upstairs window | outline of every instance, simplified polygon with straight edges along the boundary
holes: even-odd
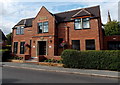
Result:
[[[83,23],[83,28],[90,28],[89,18],[84,18],[82,19]]]
[[[48,21],[46,22],[42,22],[38,23],[38,33],[47,33],[48,31]]]
[[[75,29],[82,29],[82,24],[81,19],[75,19]]]
[[[75,19],[75,28],[76,30],[81,29],[90,28],[90,23],[89,18],[82,18],[78,19]]]
[[[21,35],[24,34],[24,27],[22,25],[21,27],[17,27],[16,32],[17,35]]]

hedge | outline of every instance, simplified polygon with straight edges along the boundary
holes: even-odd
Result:
[[[120,71],[120,50],[104,50],[98,51],[94,50],[93,52],[93,50],[89,51],[80,51],[69,49],[65,50],[64,50],[61,56],[63,60],[64,67],[74,68],[87,69],[94,69],[107,70],[111,70]]]

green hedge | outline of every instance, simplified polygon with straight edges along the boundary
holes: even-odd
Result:
[[[109,70],[115,70],[120,71],[120,50],[111,50],[95,51],[96,50],[92,51],[80,51],[69,49],[65,50],[64,50],[61,56],[63,60],[64,67],[74,68],[87,69],[94,69]]]

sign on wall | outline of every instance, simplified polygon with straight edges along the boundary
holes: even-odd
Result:
[[[40,17],[39,20],[47,20],[49,18],[45,17]]]

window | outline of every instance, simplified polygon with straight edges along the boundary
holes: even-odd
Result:
[[[48,21],[46,22],[42,22],[38,23],[38,33],[47,33],[48,31]]]
[[[80,50],[80,40],[72,40],[72,49],[79,50]]]
[[[95,50],[95,40],[86,40],[86,50]]]
[[[24,27],[21,27],[21,34],[24,34]]]
[[[18,35],[24,34],[24,27],[23,26],[21,27],[17,27],[16,32],[17,36]]]
[[[38,31],[39,29],[38,33],[42,33],[42,23],[38,23]]]
[[[75,29],[82,29],[82,26],[81,19],[75,19]]]
[[[18,42],[14,42],[14,46],[13,51],[16,55],[17,54],[18,44]]]
[[[25,48],[24,46],[25,42],[20,42],[20,54],[24,54]]]
[[[109,41],[108,44],[108,50],[120,50],[120,42],[118,41]]]
[[[44,28],[43,32],[48,32],[48,22],[44,22],[43,24],[43,28]]]
[[[75,29],[78,30],[76,29],[81,29],[90,28],[89,18],[81,18],[79,19],[75,19]]]
[[[89,19],[90,18],[83,18],[83,28],[90,28]]]

